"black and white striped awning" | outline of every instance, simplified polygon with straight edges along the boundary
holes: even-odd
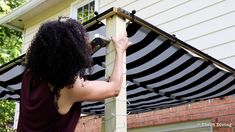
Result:
[[[225,96],[231,95],[235,94],[235,70],[228,66],[201,52],[178,39],[153,26],[137,17],[135,19],[127,23],[127,31],[129,40],[134,44],[127,49],[127,81],[128,85],[127,90],[127,107],[128,112],[135,113],[170,107],[191,102]],[[0,98],[18,100],[21,86],[21,80],[24,69],[20,60],[24,57],[22,56],[1,67],[0,74]],[[104,66],[105,58],[105,48],[101,48],[93,54],[94,64],[94,72],[88,78],[92,80],[98,79],[105,80],[104,76],[105,72]],[[82,112],[89,114],[102,114],[104,111],[104,102],[84,102]],[[90,27],[86,27],[90,35],[98,33],[105,36],[105,24],[98,22],[93,23]],[[118,14],[128,18],[132,15],[119,9],[117,14]],[[100,17],[102,17],[106,14],[101,14]]]

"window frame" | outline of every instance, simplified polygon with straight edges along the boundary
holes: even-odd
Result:
[[[97,4],[99,4],[99,0],[77,0],[71,4],[70,14],[70,18],[72,18],[77,20],[77,14],[78,16],[77,12],[78,8],[80,8],[94,1],[95,6],[94,7],[94,11],[98,11],[96,12],[100,11],[98,9],[99,5]]]

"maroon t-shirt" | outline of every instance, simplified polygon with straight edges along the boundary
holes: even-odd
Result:
[[[81,104],[80,102],[76,103],[70,108],[69,112],[64,115],[61,115],[58,111],[56,105],[54,101],[54,94],[49,88],[48,83],[36,77],[33,77],[31,72],[30,70],[26,70],[22,81],[22,85],[20,103],[20,113],[18,125],[17,132],[74,132],[76,125],[78,122],[80,115]]]

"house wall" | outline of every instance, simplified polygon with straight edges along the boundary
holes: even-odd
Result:
[[[59,16],[69,16],[70,10],[70,6],[73,1],[74,0],[65,0],[59,4],[44,11],[40,14],[34,17],[33,17],[29,20],[26,21],[28,22],[25,22],[23,42],[23,49],[22,47],[23,53],[26,52],[26,51],[32,40],[34,36],[38,30],[41,24],[47,21],[52,20],[58,19]]]
[[[100,0],[99,12],[103,12],[111,7],[121,7],[126,10],[131,12],[134,8],[136,11],[136,15],[145,20],[151,23],[161,29],[171,34],[175,34],[177,38],[181,39],[191,45],[209,55],[234,68],[235,68],[235,40],[234,36],[235,32],[235,7],[234,9],[235,1],[233,0],[127,0]]]

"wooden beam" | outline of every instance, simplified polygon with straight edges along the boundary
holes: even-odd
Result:
[[[123,74],[123,81],[121,90],[119,96],[117,97],[110,98],[105,100],[105,116],[104,120],[105,128],[105,132],[127,132],[127,118],[126,113],[127,115],[126,95],[126,57],[124,57],[123,62],[123,69],[124,67]],[[116,38],[123,34],[126,29],[126,20],[121,17],[117,15],[109,16],[106,20],[106,34],[109,39],[111,36]],[[115,49],[112,43],[111,43],[107,45],[105,60],[106,58],[105,66],[106,64],[105,73],[105,77],[108,78],[110,77],[113,70],[113,69],[116,53]],[[126,54],[123,55],[126,56]]]

